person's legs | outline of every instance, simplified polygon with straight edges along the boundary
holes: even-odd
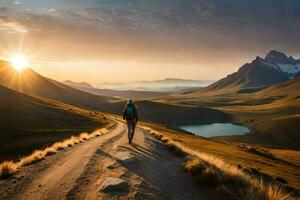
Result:
[[[131,134],[132,138],[133,139],[135,132],[136,122],[133,122],[132,125],[132,130]]]
[[[127,120],[128,135],[128,139],[130,144],[131,144],[132,136],[132,122],[129,120]]]

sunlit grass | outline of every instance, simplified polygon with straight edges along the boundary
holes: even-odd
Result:
[[[73,146],[87,140],[103,135],[107,134],[109,131],[109,129],[113,128],[114,124],[109,124],[109,125],[103,128],[97,130],[89,134],[87,133],[83,133],[78,136],[72,136],[71,138],[58,142],[55,143],[49,147],[42,149],[36,150],[31,154],[22,158],[17,162],[10,161],[6,161],[0,164],[0,177],[7,177],[17,172],[19,168],[24,166],[29,165],[44,159],[47,156],[55,154],[61,150],[72,147]]]
[[[6,177],[10,175],[15,173],[17,171],[18,167],[19,166],[15,163],[11,161],[7,161],[3,162],[0,166],[0,173],[1,177]]]
[[[173,140],[165,135],[161,132],[145,126],[141,127],[153,134],[158,139],[162,141],[170,149],[175,152],[181,152],[184,154],[189,155],[189,158],[184,165],[185,169],[192,174],[196,182],[202,185],[207,185],[215,187],[221,192],[223,193],[226,198],[231,199],[256,200],[296,200],[296,198],[291,194],[285,191],[280,185],[261,179],[259,179],[246,173],[240,169],[238,167],[228,163],[221,159],[207,153],[196,151],[180,143]]]

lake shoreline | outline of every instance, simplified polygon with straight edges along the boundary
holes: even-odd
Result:
[[[230,136],[236,136],[236,135],[240,136],[249,134],[251,131],[249,128],[243,125],[238,124],[234,123],[211,123],[213,124],[186,125],[178,127],[183,130],[191,133],[195,135],[204,137],[209,138],[219,137]]]

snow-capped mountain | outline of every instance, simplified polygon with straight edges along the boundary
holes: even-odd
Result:
[[[296,75],[299,71],[300,73],[300,60],[297,60],[290,56],[288,58],[284,53],[272,50],[265,58],[265,61],[268,63],[277,70],[279,70],[285,73],[290,79],[295,78]]]
[[[265,58],[258,57],[250,63],[247,63],[239,68],[239,70],[218,81],[207,87],[202,89],[201,91],[208,91],[224,89],[240,90],[242,88],[257,88],[275,85],[287,81],[296,77],[300,75],[300,60],[294,59],[292,56],[288,57],[283,53],[276,51],[270,51]]]

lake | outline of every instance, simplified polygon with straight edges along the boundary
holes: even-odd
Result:
[[[188,125],[179,127],[181,128],[181,129],[200,136],[207,137],[227,136],[236,135],[245,135],[245,134],[250,132],[250,131],[247,127],[230,123],[212,123],[214,124],[200,125]]]

